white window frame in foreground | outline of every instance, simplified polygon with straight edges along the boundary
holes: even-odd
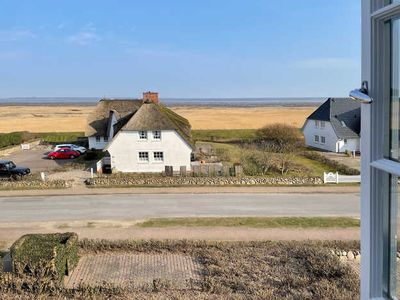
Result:
[[[147,131],[138,131],[139,139],[140,140],[147,140],[148,138],[148,136]]]
[[[153,152],[153,158],[154,162],[163,162],[164,160],[164,152],[160,151],[157,151]]]
[[[142,151],[138,152],[138,161],[141,163],[148,163],[149,161],[149,152],[147,151]]]
[[[361,104],[361,147],[362,151],[361,160],[362,175],[361,184],[361,252],[362,256],[361,267],[361,299],[396,299],[396,288],[393,283],[392,256],[391,242],[396,231],[391,224],[393,219],[390,197],[391,176],[400,176],[400,164],[386,158],[387,137],[389,133],[387,122],[390,118],[390,106],[391,70],[390,55],[391,40],[390,27],[387,22],[394,18],[400,17],[400,2],[390,4],[390,0],[362,0],[362,81],[367,81],[369,86],[369,95],[373,100],[372,104]]]

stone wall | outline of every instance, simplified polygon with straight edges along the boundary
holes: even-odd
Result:
[[[318,185],[323,184],[322,179],[318,177],[302,178],[293,178],[277,177],[273,178],[263,177],[245,177],[241,178],[229,177],[158,177],[132,177],[128,176],[120,176],[116,177],[110,176],[103,176],[86,180],[87,185],[103,187],[112,186],[230,186],[246,186],[269,185]]]
[[[48,181],[44,182],[40,180],[23,180],[19,181],[5,180],[0,180],[0,190],[5,190],[32,189],[51,189],[68,188],[72,186],[71,182],[70,181],[60,180],[56,180]]]

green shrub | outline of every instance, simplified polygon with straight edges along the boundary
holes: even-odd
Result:
[[[356,169],[352,168],[349,167],[334,160],[332,160],[314,151],[307,151],[303,153],[304,158],[305,157],[316,161],[318,161],[330,167],[336,171],[344,175],[360,175],[360,171]]]
[[[256,138],[256,129],[228,129],[226,130],[192,130],[192,136],[195,141],[221,142],[228,142],[230,143],[235,142],[239,142],[252,140]]]
[[[289,125],[279,123],[268,125],[258,130],[256,134],[257,136],[258,142],[267,146],[273,150],[274,149],[276,150],[272,152],[291,152],[296,150],[303,145],[303,139],[301,134],[298,128]]]
[[[64,276],[69,274],[79,261],[78,252],[78,236],[74,233],[57,233],[53,234],[32,234],[24,235],[13,244],[11,248],[11,255],[14,271],[17,275],[27,275],[36,276],[38,271],[43,272],[51,279],[61,282]]]
[[[0,148],[2,148],[17,145],[21,144],[23,141],[23,133],[21,132],[15,132],[11,133],[4,133],[0,134]]]

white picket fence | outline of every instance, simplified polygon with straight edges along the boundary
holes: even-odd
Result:
[[[336,173],[328,172],[330,173],[324,172],[324,183],[337,183],[335,184],[344,183],[360,183],[361,181],[361,175],[340,175],[337,171]]]

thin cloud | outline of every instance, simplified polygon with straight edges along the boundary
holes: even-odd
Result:
[[[96,33],[96,28],[92,22],[89,22],[81,28],[79,32],[75,34],[71,35],[67,37],[67,42],[77,45],[81,46],[85,46],[98,42],[102,40],[102,37]]]
[[[36,37],[36,35],[29,30],[18,30],[10,29],[8,30],[0,30],[0,42],[14,42],[23,40],[27,39],[31,39]]]
[[[0,51],[0,60],[17,60],[25,57],[26,55],[26,53],[19,51]]]
[[[305,69],[352,69],[358,67],[358,60],[356,59],[345,58],[327,57],[323,57],[325,58],[315,58],[298,61],[294,64],[295,67]]]

